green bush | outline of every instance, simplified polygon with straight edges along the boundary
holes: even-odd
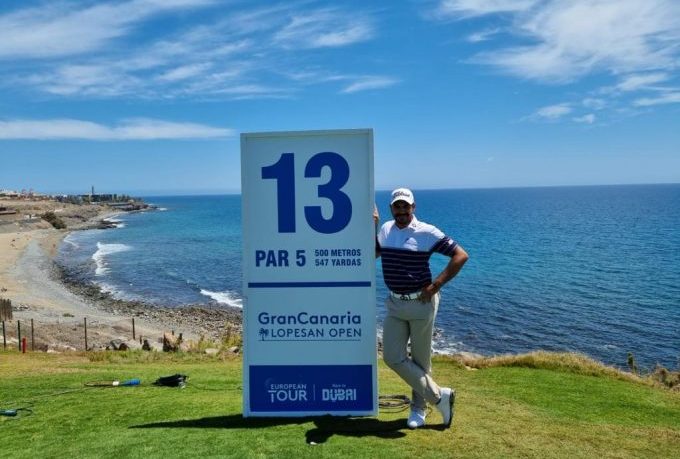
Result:
[[[67,227],[64,221],[53,212],[49,211],[41,215],[42,219],[50,223],[54,228],[59,229],[64,229]]]

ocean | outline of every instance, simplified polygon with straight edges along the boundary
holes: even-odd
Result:
[[[652,369],[657,363],[676,370],[680,363],[680,185],[634,185],[626,186],[600,186],[455,190],[415,190],[417,218],[435,225],[459,242],[471,257],[457,278],[445,286],[436,324],[435,349],[441,353],[472,352],[486,355],[525,352],[537,350],[581,352],[610,365],[627,369],[627,354],[632,351],[640,368]],[[241,306],[241,205],[239,195],[146,197],[145,201],[159,206],[158,211],[124,214],[114,217],[117,229],[72,232],[62,243],[57,261],[84,281],[93,281],[118,298],[180,307],[190,304]],[[378,324],[384,315],[383,300],[386,293],[378,260],[377,299]],[[389,191],[375,193],[382,222],[389,218]],[[448,260],[436,254],[431,259],[433,273],[438,273]]]

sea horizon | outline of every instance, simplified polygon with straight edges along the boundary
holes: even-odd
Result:
[[[446,191],[469,190],[497,190],[559,188],[609,187],[630,186],[667,186],[680,185],[680,182],[637,182],[633,183],[604,183],[582,184],[552,184],[518,185],[485,186],[432,188],[424,187],[410,187],[408,183],[402,184],[397,184],[393,187],[376,187],[375,192],[387,192],[399,187],[409,187],[416,191]],[[128,195],[144,199],[160,197],[179,197],[202,196],[226,196],[241,195],[241,190],[133,190],[111,190],[107,188],[105,194],[110,194],[115,193]],[[88,194],[91,190],[70,190],[67,192],[50,190],[46,191],[32,188],[30,189],[49,195],[79,195]],[[96,187],[96,191],[100,191]]]

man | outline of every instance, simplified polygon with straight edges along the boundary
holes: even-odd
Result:
[[[457,275],[469,256],[462,247],[436,227],[419,221],[414,214],[416,206],[413,194],[410,189],[400,188],[392,191],[390,208],[394,220],[384,223],[377,235],[376,256],[382,258],[384,281],[390,291],[385,303],[387,313],[384,321],[383,338],[383,356],[385,363],[412,387],[411,411],[406,425],[413,429],[423,426],[425,422],[427,402],[434,404],[442,416],[444,425],[447,429],[452,423],[455,391],[447,387],[440,387],[431,377],[431,356],[433,327],[440,299],[440,288]],[[443,271],[433,281],[428,259],[435,252],[451,257]],[[411,343],[411,356],[406,352],[409,339]],[[377,225],[378,214],[376,209],[374,216]]]

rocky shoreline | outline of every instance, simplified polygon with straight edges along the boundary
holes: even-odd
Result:
[[[172,306],[163,306],[141,301],[132,301],[117,299],[93,283],[86,283],[79,280],[76,275],[68,273],[59,263],[53,262],[51,275],[71,292],[89,302],[101,311],[122,317],[137,318],[144,321],[162,324],[166,331],[174,330],[187,336],[200,337],[214,341],[220,341],[227,335],[242,334],[242,309],[216,304],[212,305],[198,304],[184,304]]]

